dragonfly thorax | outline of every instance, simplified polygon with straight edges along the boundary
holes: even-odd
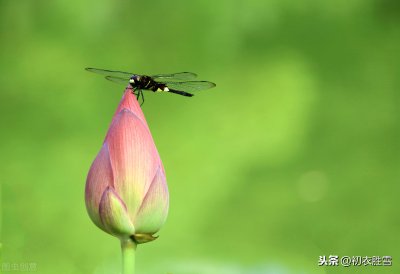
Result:
[[[159,83],[155,82],[151,77],[144,75],[132,75],[129,80],[129,82],[130,86],[134,89],[146,90],[157,91],[161,85],[162,86],[164,87],[166,85]]]

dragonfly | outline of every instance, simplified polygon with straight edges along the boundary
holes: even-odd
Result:
[[[167,92],[189,97],[195,96],[192,92],[195,92],[212,88],[216,86],[214,82],[193,80],[197,77],[197,74],[190,72],[183,72],[168,74],[158,74],[149,76],[137,74],[129,72],[92,68],[84,68],[88,71],[99,74],[104,75],[107,80],[121,84],[128,85],[128,86],[136,96],[139,101],[140,96],[142,100],[141,106],[144,102],[143,90],[148,90],[154,92]]]

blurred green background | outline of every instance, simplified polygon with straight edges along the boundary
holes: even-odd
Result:
[[[144,112],[166,169],[170,193],[170,213],[157,241],[138,247],[137,273],[205,274],[272,273],[400,273],[399,200],[400,156],[399,91],[400,83],[400,2],[395,0],[322,1],[314,0],[185,1],[67,0],[0,0],[0,97],[1,235],[3,264],[35,263],[37,273],[120,273],[119,241],[96,228],[87,215],[83,195],[87,171],[100,148],[113,114],[122,95],[123,88],[85,71],[87,66],[149,74],[191,71],[198,73],[201,79],[217,82],[217,88],[199,93],[191,99],[171,94],[145,94]],[[393,267],[318,267],[318,258],[323,255],[356,256],[393,256]]]

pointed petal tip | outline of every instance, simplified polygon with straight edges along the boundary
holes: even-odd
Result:
[[[121,100],[117,109],[116,114],[120,112],[122,109],[127,108],[137,116],[144,122],[145,122],[145,120],[144,115],[140,106],[138,102],[135,94],[134,94],[132,89],[128,88],[126,88],[124,92],[124,94]]]

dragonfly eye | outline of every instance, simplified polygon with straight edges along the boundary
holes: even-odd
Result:
[[[129,82],[132,84],[139,83],[140,81],[140,76],[136,75],[134,75],[130,78]]]

